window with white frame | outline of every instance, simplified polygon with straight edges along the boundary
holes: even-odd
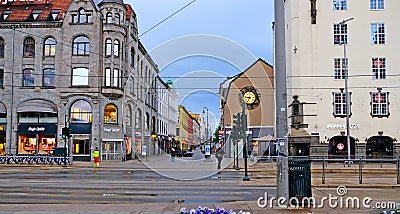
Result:
[[[116,13],[115,16],[115,24],[120,25],[120,14]]]
[[[347,10],[347,0],[333,0],[333,10]]]
[[[386,59],[384,58],[380,58],[376,57],[378,58],[372,58],[372,75],[373,79],[386,79]]]
[[[79,68],[73,68],[72,73],[72,86],[88,86],[89,84],[89,69],[87,68],[81,67],[77,67]]]
[[[371,44],[385,44],[385,24],[383,23],[371,23]]]
[[[345,79],[346,75],[346,68],[348,68],[348,60],[343,58],[335,58],[334,61],[334,79]]]
[[[333,107],[334,107],[333,111],[333,115],[336,117],[345,117],[346,115],[346,94],[342,91],[340,92],[334,92],[333,95]],[[351,96],[351,93],[349,93],[349,96]],[[351,110],[350,108],[350,112],[351,114]],[[351,98],[350,99],[351,101]]]
[[[105,51],[105,55],[107,56],[111,56],[112,52],[112,40],[108,38],[109,39],[106,39]]]
[[[119,51],[120,47],[120,43],[119,40],[114,40],[114,46],[113,53],[115,57],[119,57],[120,49]]]
[[[370,0],[370,10],[384,10],[384,0]]]
[[[46,38],[44,42],[44,56],[47,57],[51,56],[55,56],[56,46],[56,42],[54,38],[50,37],[48,38]]]
[[[378,91],[379,92],[374,92],[370,93],[371,97],[371,116],[374,117],[380,117],[389,116],[389,105],[388,98],[389,94],[388,92],[384,92]]]
[[[109,12],[106,14],[106,23],[113,23],[112,14],[113,13]]]
[[[334,24],[333,28],[334,44],[347,44],[347,24]]]
[[[110,68],[106,68],[105,71],[105,86],[112,87],[119,87],[120,83],[119,85],[120,74],[119,69],[113,69],[113,70]]]

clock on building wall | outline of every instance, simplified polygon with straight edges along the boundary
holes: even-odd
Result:
[[[246,86],[240,90],[243,96],[243,99],[246,104],[248,109],[250,110],[254,109],[258,107],[260,103],[260,96],[255,87],[251,86]]]

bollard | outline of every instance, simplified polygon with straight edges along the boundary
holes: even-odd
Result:
[[[359,184],[362,184],[362,160],[360,157],[359,162]]]
[[[325,184],[325,158],[323,158],[323,162],[322,173],[322,184]]]
[[[380,167],[382,168],[383,167],[382,162],[382,158],[380,158]]]

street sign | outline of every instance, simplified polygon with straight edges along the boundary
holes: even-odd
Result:
[[[205,147],[205,154],[206,156],[210,156],[211,154],[211,149],[210,144],[206,144]]]
[[[147,147],[148,146],[144,145],[142,147],[142,155],[145,156],[147,155]]]

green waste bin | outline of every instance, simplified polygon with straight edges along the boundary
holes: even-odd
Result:
[[[300,203],[307,202],[307,200],[302,201],[304,200],[303,199],[312,197],[311,180],[311,160],[308,158],[289,158],[289,194],[290,198],[297,198]]]

